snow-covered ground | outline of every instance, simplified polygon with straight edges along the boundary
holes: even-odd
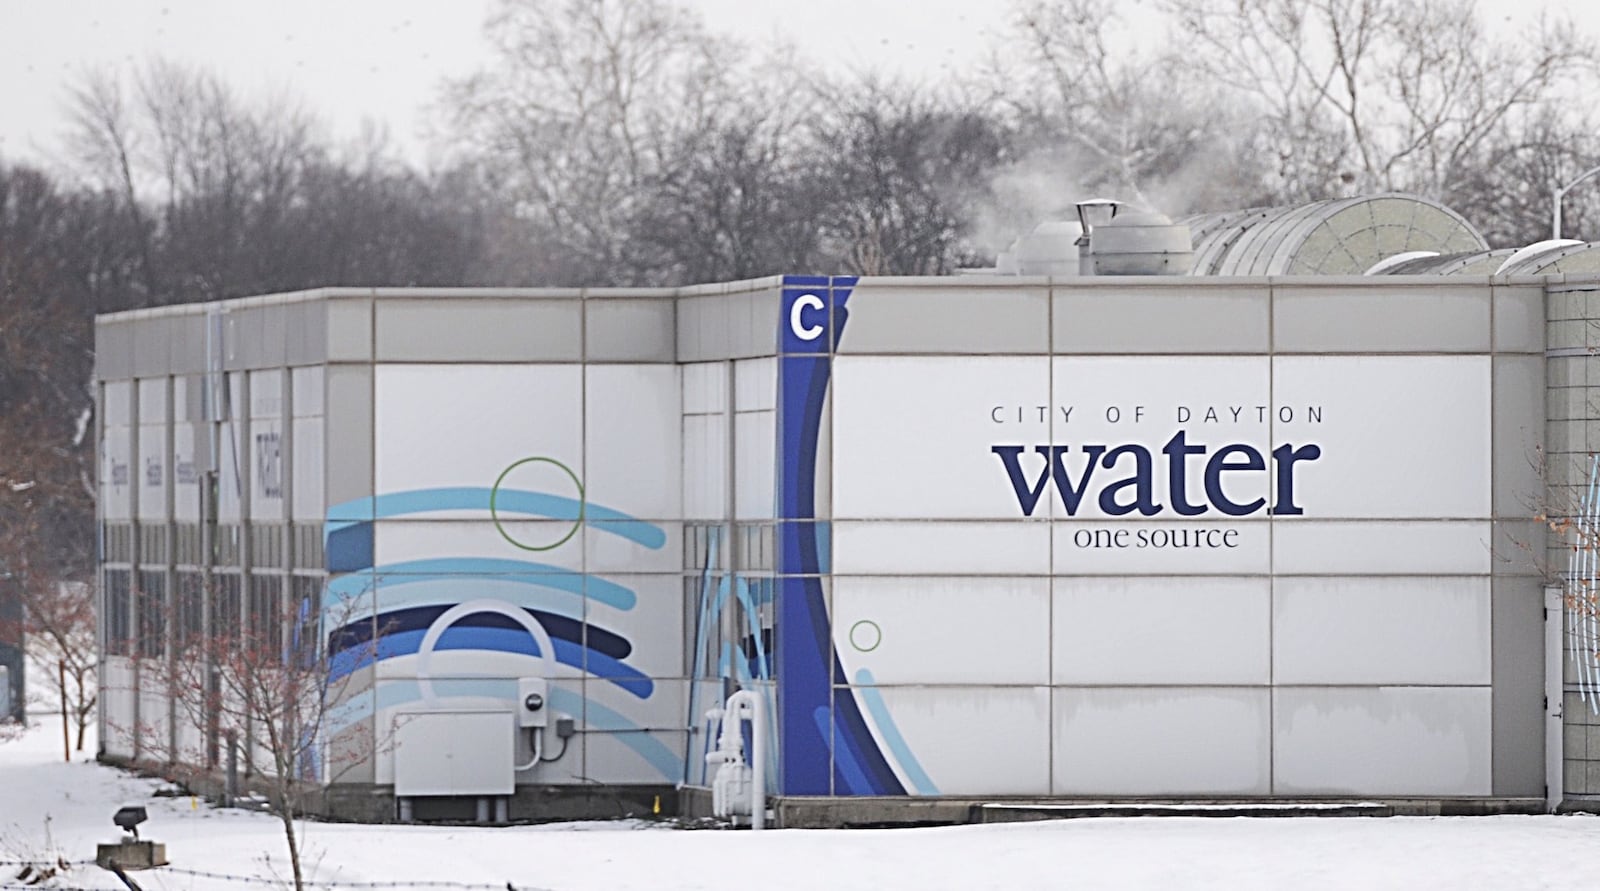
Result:
[[[1600,817],[1407,818],[1179,818],[1165,817],[923,829],[761,832],[683,831],[641,822],[564,824],[513,828],[405,827],[307,823],[304,834],[315,880],[335,886],[416,887],[433,881],[473,887],[578,891],[588,889],[750,888],[755,889],[1121,888],[1180,889],[1579,888],[1600,881]],[[154,796],[160,784],[96,765],[87,757],[63,764],[59,724],[44,717],[23,737],[0,743],[0,861],[59,856],[71,861],[92,860],[95,843],[117,839],[110,815],[123,804],[144,804],[151,814],[143,836],[166,843],[173,868],[134,874],[144,889],[250,889],[264,886],[219,876],[283,877],[288,873],[279,823],[268,815],[211,808],[200,800]],[[75,866],[53,881],[60,887],[120,889],[116,878],[91,866]],[[0,866],[0,888],[15,886],[15,865]]]

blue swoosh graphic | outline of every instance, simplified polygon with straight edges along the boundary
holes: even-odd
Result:
[[[557,638],[552,640],[556,661],[610,682],[642,700],[649,698],[654,690],[653,681],[637,670],[614,658],[586,649],[579,644]],[[443,631],[434,650],[478,650],[534,656],[541,656],[533,638],[525,631],[494,628],[456,627]],[[389,659],[416,654],[427,630],[413,630],[388,634],[382,637],[375,647],[364,645],[358,651],[347,650],[330,658],[330,680],[336,680],[369,665]]]
[[[875,680],[869,670],[863,668],[856,671],[855,682],[858,686],[852,691],[863,699],[885,742],[916,789],[918,795],[938,795],[937,789],[916,758],[896,726],[879,690],[874,686]]]
[[[420,582],[450,582],[460,586],[476,581],[476,577],[492,576],[495,580],[545,588],[577,596],[579,610],[584,597],[624,611],[631,610],[637,602],[637,596],[631,589],[599,577],[545,564],[502,558],[467,557],[444,557],[394,563],[337,577],[328,583],[326,591],[344,601],[381,588],[386,599],[392,589]],[[384,604],[389,607],[400,605],[385,599]]]
[[[660,527],[603,505],[548,493],[501,488],[494,497],[496,512],[536,516],[559,520],[576,521],[581,508],[585,524],[655,550],[665,546],[666,534]],[[328,508],[325,536],[364,522],[413,514],[450,510],[470,510],[489,511],[492,489],[485,487],[445,487],[394,492],[347,501]]]

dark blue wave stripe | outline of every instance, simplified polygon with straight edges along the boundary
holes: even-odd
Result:
[[[634,668],[603,654],[585,651],[582,647],[567,640],[552,638],[556,661],[608,681],[640,699],[647,699],[653,694],[654,682]],[[435,646],[435,652],[450,650],[474,650],[516,654],[536,657],[541,655],[535,642],[524,628],[513,631],[507,629],[452,626],[441,635]],[[427,631],[413,630],[384,636],[373,646],[341,652],[330,660],[330,679],[336,680],[368,666],[388,659],[416,654]]]
[[[426,630],[445,612],[454,607],[453,603],[388,611],[380,614],[375,619],[364,618],[335,630],[328,635],[327,651],[335,653],[367,645],[376,631],[379,637],[407,631]],[[632,653],[631,643],[618,634],[590,625],[585,639],[584,624],[578,620],[541,610],[525,608],[554,639],[562,639],[615,660],[625,659]],[[465,616],[453,623],[452,627],[504,628],[527,636],[527,630],[508,615],[485,612]]]

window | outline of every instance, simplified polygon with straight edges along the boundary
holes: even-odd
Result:
[[[104,625],[105,649],[108,654],[125,656],[130,654],[130,641],[132,634],[129,598],[131,583],[129,570],[105,570],[103,587],[104,607],[102,614]]]
[[[190,648],[198,643],[203,633],[204,603],[203,575],[193,572],[181,572],[177,574],[176,635],[176,645],[180,651]]]
[[[282,606],[282,581],[278,576],[251,575],[248,637],[254,646],[261,647],[270,652],[282,650],[284,618]]]
[[[229,647],[235,645],[241,632],[241,614],[240,609],[241,579],[237,574],[219,573],[213,577],[213,602],[211,635],[217,642],[228,642]]]
[[[166,577],[164,571],[139,571],[139,587],[136,593],[138,632],[138,655],[143,658],[159,658],[165,656],[166,609]]]

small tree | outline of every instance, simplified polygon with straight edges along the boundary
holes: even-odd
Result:
[[[213,609],[211,628],[206,631],[196,612],[200,605],[175,598],[167,625],[171,647],[165,662],[173,712],[179,722],[198,732],[199,747],[172,741],[170,748],[147,743],[167,736],[163,727],[141,735],[141,748],[159,757],[164,754],[171,770],[200,772],[217,767],[215,748],[221,740],[236,740],[243,746],[254,783],[264,790],[271,808],[282,823],[295,889],[304,889],[305,879],[297,821],[305,813],[306,793],[374,754],[374,747],[344,740],[334,747],[328,738],[328,717],[348,694],[354,673],[336,666],[321,636],[326,628],[343,628],[358,616],[359,598],[343,602],[336,617],[323,615],[319,596],[306,596],[289,607],[276,589],[249,591],[245,610],[237,602]],[[362,661],[362,649],[376,644],[357,642],[338,653],[339,659]],[[263,754],[266,763],[256,763],[255,753]],[[237,590],[223,595],[238,598]]]
[[[82,582],[57,580],[54,575],[35,572],[24,566],[11,573],[11,592],[16,595],[20,609],[18,617],[0,623],[0,640],[9,637],[23,640],[27,658],[36,674],[54,688],[63,712],[76,729],[74,750],[83,752],[88,727],[93,723],[98,699],[97,677],[98,657],[95,608],[92,586]]]

